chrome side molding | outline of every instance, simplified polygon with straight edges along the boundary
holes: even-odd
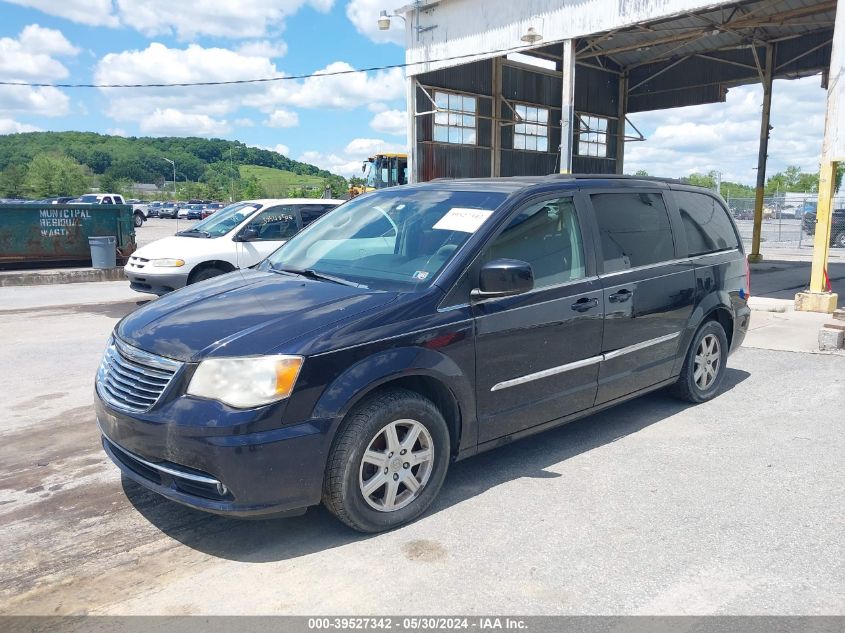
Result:
[[[603,361],[612,359],[662,343],[667,342],[679,337],[681,331],[652,339],[603,354],[526,375],[498,383],[489,389],[493,392],[570,371],[589,366]]]

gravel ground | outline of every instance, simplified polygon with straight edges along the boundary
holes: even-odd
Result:
[[[845,401],[845,358],[743,348],[731,359],[724,392],[712,402],[692,407],[659,392],[572,424],[453,465],[439,500],[421,521],[386,534],[368,537],[349,531],[319,507],[295,519],[245,522],[210,516],[172,504],[121,478],[100,448],[91,405],[93,376],[107,335],[119,317],[136,307],[135,301],[83,305],[89,289],[80,289],[74,304],[0,311],[0,391],[3,395],[0,438],[0,614],[308,614],[331,613],[366,614],[845,614],[845,478],[841,404]]]

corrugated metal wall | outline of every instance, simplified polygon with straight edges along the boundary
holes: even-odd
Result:
[[[416,120],[417,177],[420,182],[442,177],[488,177],[493,171],[494,128],[498,126],[500,151],[499,176],[542,175],[558,172],[560,164],[559,160],[562,80],[560,76],[509,63],[502,62],[500,111],[497,124],[492,118],[493,107],[494,65],[493,61],[484,61],[421,75],[417,78],[425,90],[418,88],[416,92],[416,112],[429,112],[434,106],[424,92],[432,94],[437,88],[474,95],[478,100],[477,136],[475,145],[467,145],[433,142],[433,114],[418,116]],[[577,138],[575,143],[576,155],[573,159],[574,171],[586,173],[615,173],[616,137],[619,91],[617,74],[580,66],[576,69],[575,112],[611,117],[608,124],[608,158],[604,159],[577,156]],[[513,149],[515,114],[508,103],[534,105],[549,109],[548,152]]]

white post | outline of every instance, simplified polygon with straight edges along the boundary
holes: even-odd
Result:
[[[407,125],[407,137],[408,149],[407,154],[408,184],[417,182],[416,168],[417,164],[416,157],[416,93],[414,76],[406,75],[406,82]]]
[[[576,125],[574,105],[575,71],[575,40],[565,40],[562,45],[563,50],[562,69],[562,113],[561,120],[560,173],[571,173],[572,169],[573,141],[573,136]]]

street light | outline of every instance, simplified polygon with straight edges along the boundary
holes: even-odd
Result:
[[[173,199],[176,200],[176,170],[175,161],[165,157],[161,157],[166,161],[172,165],[173,169],[173,192],[174,194]]]
[[[420,38],[420,34],[436,29],[438,25],[433,25],[422,27],[419,23],[420,13],[424,10],[431,10],[439,3],[435,2],[424,4],[422,0],[415,0],[411,6],[414,12],[414,23],[412,27],[416,34],[417,42]],[[390,14],[385,10],[381,10],[377,22],[379,30],[385,31],[390,29],[391,23],[391,18],[399,18],[407,23],[405,16],[398,14]]]

